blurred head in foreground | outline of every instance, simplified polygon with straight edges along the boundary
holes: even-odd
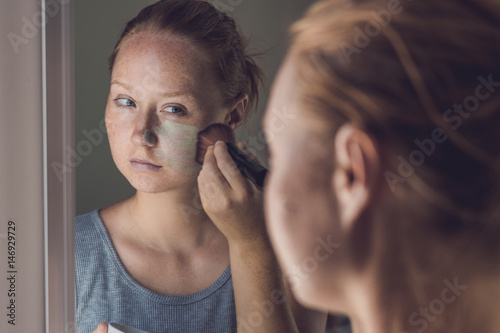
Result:
[[[493,0],[398,1],[394,0],[330,0],[318,2],[293,28],[292,46],[275,83],[264,121],[270,149],[272,172],[267,184],[266,202],[268,229],[285,275],[292,284],[296,297],[305,305],[350,315],[356,332],[500,332],[500,320],[494,315],[500,311],[500,206],[499,202],[500,150],[500,2]]]

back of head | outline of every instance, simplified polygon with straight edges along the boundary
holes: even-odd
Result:
[[[389,285],[403,285],[414,293],[399,298],[393,305],[398,308],[397,302],[404,303],[406,298],[426,302],[428,293],[438,292],[444,278],[453,279],[452,272],[462,272],[474,280],[478,274],[498,273],[497,263],[500,258],[500,121],[500,2],[493,0],[449,0],[427,1],[369,0],[329,0],[316,3],[304,18],[293,26],[293,43],[291,51],[296,61],[299,101],[321,125],[317,129],[333,138],[338,128],[345,123],[351,123],[367,132],[377,142],[382,154],[384,189],[392,197],[394,209],[403,220],[387,220],[388,260],[381,263]],[[427,332],[441,331],[437,325]],[[448,325],[447,333],[455,331]],[[398,269],[395,262],[402,263]]]

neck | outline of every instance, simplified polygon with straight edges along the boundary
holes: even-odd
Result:
[[[124,203],[125,207],[124,214],[128,215],[125,219],[129,221],[129,230],[135,238],[157,248],[167,251],[181,251],[199,247],[207,244],[215,238],[220,239],[222,235],[204,211],[201,205],[197,188],[193,186],[186,189],[178,189],[162,193],[151,194],[139,191]]]
[[[498,254],[488,254],[477,241],[466,234],[454,240],[446,240],[429,237],[422,240],[422,248],[417,247],[417,242],[412,243],[411,235],[402,242],[395,242],[396,237],[404,232],[400,230],[395,230],[398,221],[404,222],[403,218],[408,219],[408,212],[405,207],[401,214],[397,211],[387,219],[384,214],[379,212],[372,213],[371,225],[374,226],[367,252],[362,271],[353,269],[354,274],[344,279],[346,288],[341,298],[353,325],[353,333],[389,333],[412,332],[440,333],[444,332],[455,333],[483,332],[492,333],[500,332],[500,304],[498,300],[500,296],[500,269],[498,269]],[[379,210],[390,206],[381,204]],[[419,211],[410,216],[419,217]],[[416,231],[412,237],[420,237]]]
[[[432,278],[429,286],[422,285],[419,293],[396,283],[386,278],[382,280],[375,274],[367,274],[357,280],[352,279],[345,291],[350,297],[347,306],[354,333],[385,333],[416,332],[437,333],[445,332],[456,333],[482,332],[489,333],[497,333],[500,329],[500,319],[498,315],[500,308],[498,301],[500,297],[499,274],[493,271],[486,272],[479,270],[469,273],[460,270],[454,271],[450,270],[444,279]]]
[[[347,305],[353,333],[385,333],[390,332],[384,323],[385,323],[387,318],[383,317],[386,311],[380,311],[382,305],[379,304],[380,300],[375,283],[369,281],[371,276],[366,275],[363,277],[358,277],[358,281],[355,279],[351,279],[344,291],[346,295],[349,295],[348,305]]]

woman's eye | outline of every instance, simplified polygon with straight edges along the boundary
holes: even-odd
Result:
[[[184,111],[181,107],[175,106],[169,106],[164,109],[166,112],[173,113],[182,113]]]
[[[136,105],[133,101],[127,98],[119,98],[115,100],[117,101],[117,103],[122,106],[129,107],[135,107]]]

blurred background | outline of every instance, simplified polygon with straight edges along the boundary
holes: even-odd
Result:
[[[76,166],[71,171],[76,170],[76,215],[83,214],[97,208],[102,208],[133,195],[134,190],[119,172],[113,163],[104,127],[104,112],[109,89],[110,77],[107,60],[112,51],[125,24],[144,7],[155,2],[148,0],[87,0],[75,2],[75,49],[76,109],[75,148],[71,153]],[[234,18],[239,25],[244,35],[250,38],[250,50],[256,53],[265,52],[256,59],[266,75],[265,85],[261,91],[260,102],[249,126],[238,131],[238,139],[247,142],[247,146],[265,163],[267,162],[263,136],[260,130],[261,119],[268,97],[268,92],[288,46],[288,27],[300,17],[313,1],[307,0],[213,0],[212,2]]]

